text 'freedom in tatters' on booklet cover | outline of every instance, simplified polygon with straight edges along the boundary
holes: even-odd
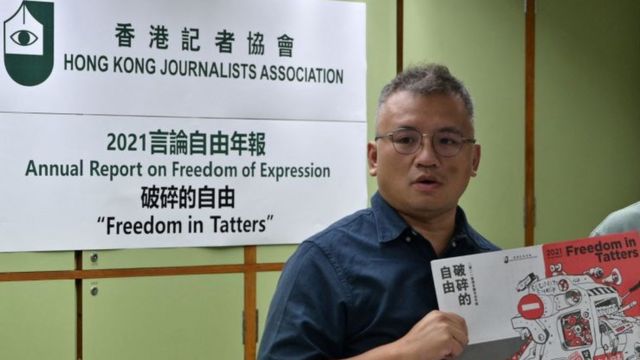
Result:
[[[640,256],[640,232],[629,232],[563,242],[432,261],[432,268],[440,310],[458,313],[467,320],[470,344],[462,358],[475,359],[552,360],[560,359],[577,360],[640,360]]]

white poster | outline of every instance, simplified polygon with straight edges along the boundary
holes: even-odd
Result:
[[[297,243],[346,214],[366,206],[365,21],[364,4],[331,1],[267,0],[202,1],[114,0],[94,1],[72,0],[41,2],[6,0],[0,3],[4,48],[0,78],[0,251],[76,250],[118,248],[205,246],[232,246],[252,244]]]

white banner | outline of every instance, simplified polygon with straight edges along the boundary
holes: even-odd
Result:
[[[322,1],[189,1],[125,0],[37,2],[10,0],[0,3],[5,49],[0,77],[0,251],[70,250],[153,247],[216,246],[299,242],[336,219],[366,205],[365,18],[364,4]]]

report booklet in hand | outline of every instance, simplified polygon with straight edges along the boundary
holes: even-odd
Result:
[[[640,235],[637,231],[603,236],[431,261],[440,310],[457,313],[465,318],[468,327],[470,344],[461,359],[567,360],[640,360],[640,265]]]

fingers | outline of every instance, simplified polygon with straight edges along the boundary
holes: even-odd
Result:
[[[466,346],[468,343],[468,332],[466,322],[463,318],[456,314],[452,313],[444,313],[451,323],[451,325],[449,328],[451,334],[457,343],[462,347]]]
[[[440,360],[450,358],[455,358],[461,354],[468,342],[467,328],[465,320],[457,314],[438,311],[431,311],[418,322],[414,326],[400,341],[402,351],[406,354],[405,358],[410,359],[433,360]]]
[[[468,336],[466,322],[463,318],[456,314],[437,311],[433,311],[424,317],[425,325],[433,328],[439,339],[435,342],[436,346],[445,359],[451,359],[460,355],[468,343]]]
[[[449,359],[455,358],[462,354],[463,350],[466,345],[466,341],[465,343],[460,342],[457,338],[453,338],[453,340],[449,342],[450,346],[449,352],[446,358]]]

